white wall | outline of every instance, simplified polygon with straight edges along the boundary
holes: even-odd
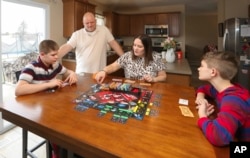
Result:
[[[210,43],[217,44],[218,42],[218,34],[217,15],[216,15],[210,14],[212,15],[192,15],[186,16],[186,56],[189,61],[191,65],[197,66],[200,64],[200,60],[203,54],[203,50],[204,46]]]
[[[0,105],[3,101],[2,86],[2,77],[0,77]],[[2,59],[2,55],[0,55],[0,64],[1,62],[0,67],[0,72],[3,72],[2,67],[2,61],[1,63]],[[0,115],[0,128],[1,130],[3,125],[1,119],[2,118]],[[1,17],[0,19],[0,34],[1,32]],[[1,44],[3,42],[0,42],[0,51],[2,49]],[[1,0],[0,2],[0,9],[1,7]],[[1,35],[0,37],[0,41],[3,41],[1,39]],[[0,12],[0,18],[1,16],[1,10]]]

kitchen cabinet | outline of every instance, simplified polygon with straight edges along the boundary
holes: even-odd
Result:
[[[181,13],[179,12],[171,12],[169,13],[162,13],[142,14],[130,14],[132,15],[124,14],[108,13],[104,14],[106,18],[106,26],[112,31],[113,35],[118,36],[133,36],[144,33],[144,25],[168,25],[169,35],[169,36],[173,37],[177,37],[180,36],[180,23]]]
[[[145,14],[143,15],[143,19],[144,25],[164,25],[168,24],[168,14],[166,13],[161,13],[157,14],[153,13],[155,14]]]
[[[156,24],[159,25],[164,25],[168,24],[169,20],[168,22],[169,18],[168,20],[169,15],[166,13],[162,13],[160,14],[155,14],[156,18],[155,16],[156,22]]]
[[[63,35],[65,38],[69,38],[72,34],[73,32],[82,28],[83,26],[82,18],[83,18],[84,13],[89,12],[95,13],[95,5],[93,5],[89,3],[86,2],[86,0],[62,0],[63,2]]]
[[[181,19],[180,15],[182,15],[178,12],[176,13],[169,13],[168,16],[168,22],[169,32],[169,36],[173,37],[177,37],[180,36],[180,20],[181,22],[180,17]]]
[[[137,15],[130,15],[130,35],[132,36],[136,36],[140,34],[143,34],[144,32],[144,22],[142,17],[143,16],[139,14]]]
[[[112,63],[118,59],[120,57],[116,54],[112,54],[112,55],[107,56],[107,65],[111,64]],[[119,69],[119,70],[110,74],[110,75],[120,77],[125,77],[124,72],[124,70],[123,69]]]
[[[117,30],[117,23],[116,23],[118,18],[118,14],[113,12],[104,12],[103,14],[105,18],[106,22],[106,25],[107,27],[113,35],[116,35],[118,31]]]
[[[145,14],[141,17],[143,17],[144,25],[155,25],[156,23],[156,18],[155,14]]]
[[[165,64],[167,76],[167,78],[166,82],[171,84],[180,85],[190,86],[191,79],[192,73],[192,71],[188,62],[185,58],[181,58],[183,59],[177,60],[175,62],[171,63],[166,62],[165,60],[163,61]]]
[[[71,71],[75,71],[76,67],[76,61],[75,60],[71,60],[63,59],[62,61],[62,65],[68,69],[73,70]]]
[[[190,86],[191,81],[191,77],[190,75],[176,74],[167,73],[167,78],[166,82],[170,84],[181,85],[186,86]]]
[[[120,14],[118,14],[117,23],[117,30],[116,35],[119,36],[126,36],[130,35],[130,15]]]

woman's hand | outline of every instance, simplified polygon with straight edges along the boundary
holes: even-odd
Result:
[[[153,77],[149,75],[144,75],[143,78],[145,81],[150,82],[154,82],[154,77]]]

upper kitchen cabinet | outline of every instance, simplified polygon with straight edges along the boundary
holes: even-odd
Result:
[[[145,25],[155,25],[156,23],[156,18],[155,14],[144,14],[142,17]]]
[[[168,24],[168,22],[169,18],[168,20],[169,15],[165,13],[160,13],[162,14],[158,14],[154,15],[156,16],[155,20],[156,18],[156,24],[159,25],[164,25]]]
[[[105,18],[106,23],[105,24],[112,34],[115,35],[117,34],[117,23],[116,23],[118,18],[118,14],[113,12],[104,12],[103,14]]]
[[[117,23],[117,30],[116,35],[119,36],[126,36],[130,35],[130,15],[122,14],[118,14]]]
[[[73,32],[82,28],[83,26],[82,18],[83,18],[84,13],[88,12],[92,12],[95,13],[95,5],[93,5],[89,3],[86,2],[86,0],[62,0],[63,2],[63,35],[65,38],[69,38],[72,34]]]
[[[180,36],[180,15],[182,15],[178,12],[176,13],[169,13],[168,16],[168,22],[169,20],[168,24],[169,32],[169,36],[173,37],[177,37]]]
[[[130,34],[131,36],[135,36],[139,34],[143,34],[144,32],[144,22],[142,17],[143,16],[139,14],[137,15],[130,15]]]
[[[144,14],[143,17],[144,21],[144,25],[162,25],[167,24],[169,29],[169,36],[176,37],[180,35],[180,15],[182,15],[178,12],[175,12],[171,13],[166,13],[148,14]]]
[[[144,25],[164,25],[168,24],[168,14],[166,13],[160,13],[158,14],[144,14],[143,17],[143,21]]]

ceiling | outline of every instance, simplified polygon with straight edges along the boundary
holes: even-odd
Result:
[[[217,1],[219,0],[91,0],[91,2],[95,2],[98,4],[102,5],[111,9],[114,11],[125,10],[133,9],[133,10],[137,8],[155,6],[153,7],[168,5],[183,5],[183,3],[186,7],[186,12],[187,14],[203,13],[217,13]]]

